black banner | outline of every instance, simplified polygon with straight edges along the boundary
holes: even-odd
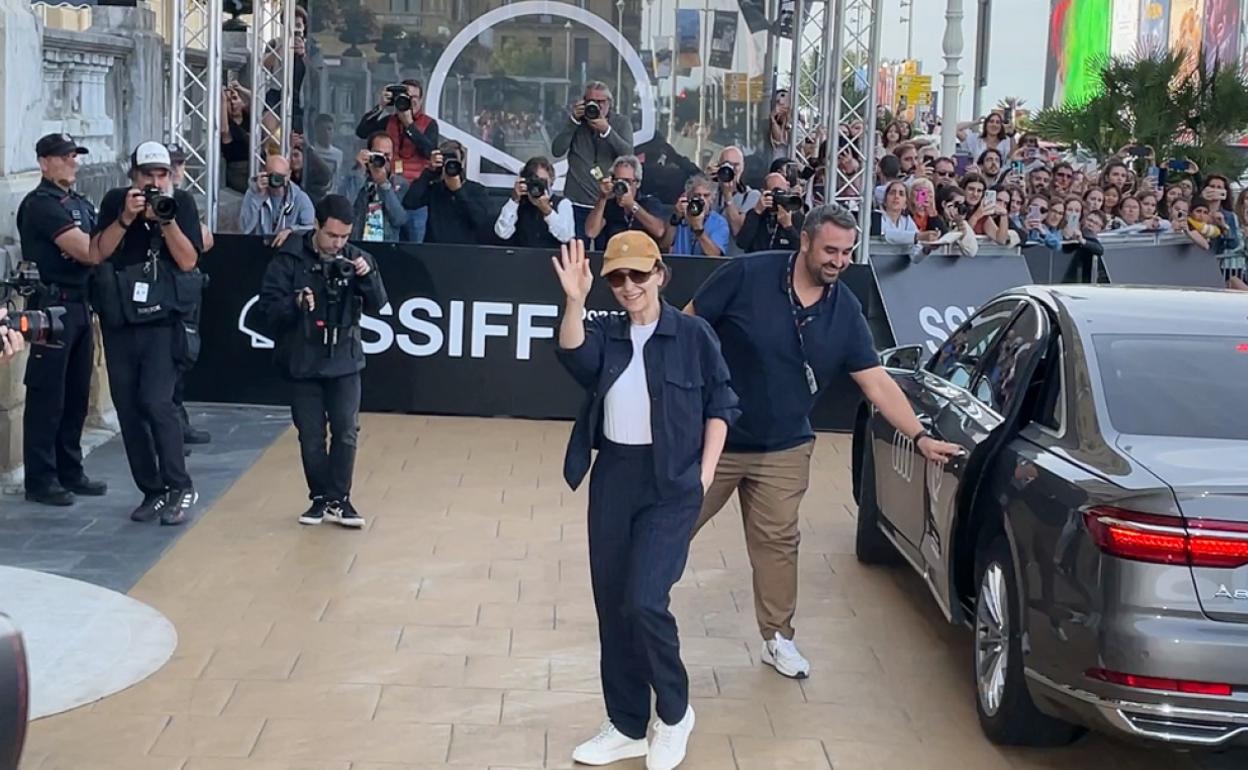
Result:
[[[430,246],[407,243],[359,244],[375,256],[391,302],[377,317],[364,317],[364,344],[368,360],[363,379],[364,411],[564,419],[574,417],[583,394],[554,358],[555,335],[563,297],[546,251],[467,246]],[[188,401],[265,404],[287,404],[289,389],[273,363],[272,341],[264,336],[255,307],[260,283],[271,253],[257,237],[219,235],[214,249],[200,263],[211,279],[202,314],[203,353],[186,381]],[[674,257],[669,260],[674,276],[664,295],[671,304],[682,308],[721,261],[717,259]],[[824,430],[848,430],[860,394],[848,379],[827,394],[815,412],[815,425]],[[868,269],[855,265],[842,278],[859,297],[881,347],[891,343]],[[619,312],[604,280],[597,279],[588,304],[590,313]],[[593,255],[596,276],[601,255]]]
[[[712,67],[727,69],[732,69],[737,33],[737,13],[733,11],[715,11],[714,15],[708,64]]]
[[[933,355],[941,343],[983,303],[1003,291],[1033,282],[1027,263],[1020,254],[986,254],[982,251],[975,258],[932,254],[919,263],[912,263],[907,251],[903,253],[871,253],[870,262],[887,318],[897,345],[924,344]]]

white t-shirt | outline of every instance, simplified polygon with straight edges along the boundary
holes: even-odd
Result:
[[[607,393],[604,402],[604,418],[603,429],[605,438],[613,443],[625,445],[652,445],[650,398],[647,382],[643,355],[644,347],[657,327],[657,321],[647,325],[630,325],[630,335],[633,346],[633,353],[629,363]]]
[[[977,133],[968,132],[967,136],[962,141],[963,149],[972,157],[972,162],[977,163],[980,155],[989,148],[984,138]],[[1001,156],[1003,166],[1008,165],[1009,157],[1013,148],[1013,139],[1007,136],[999,141],[996,147]]]

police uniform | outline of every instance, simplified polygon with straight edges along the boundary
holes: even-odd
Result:
[[[180,524],[197,497],[185,464],[182,426],[174,407],[173,393],[179,362],[185,357],[186,333],[181,321],[186,311],[198,303],[198,297],[187,297],[191,287],[203,278],[195,271],[182,271],[173,258],[161,227],[179,228],[199,255],[202,251],[202,236],[194,198],[183,190],[173,191],[177,214],[168,226],[140,215],[130,224],[116,248],[97,269],[94,279],[93,300],[101,319],[109,383],[132,476],[145,501],[130,515],[136,522],[160,518],[163,524]],[[121,219],[129,187],[111,189],[101,200],[96,238]],[[144,142],[132,156],[132,167],[171,168],[168,151],[157,142]]]
[[[24,258],[37,264],[42,287],[31,299],[31,308],[64,307],[64,333],[58,346],[32,345],[24,378],[27,390],[23,429],[26,498],[30,500],[65,506],[73,502],[73,494],[103,495],[107,485],[91,481],[84,475],[81,436],[87,414],[94,355],[94,335],[86,288],[91,268],[63,253],[54,240],[76,227],[89,234],[95,226],[96,209],[85,197],[46,178],[21,201],[16,217]],[[86,154],[87,150],[62,133],[40,138],[35,153],[41,158]]]

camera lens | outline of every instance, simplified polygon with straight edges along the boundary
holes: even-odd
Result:
[[[734,166],[728,163],[724,163],[717,169],[715,177],[717,182],[724,184],[734,181],[736,174]]]
[[[687,205],[687,212],[690,217],[697,217],[702,215],[705,210],[705,202],[700,198],[692,198]]]
[[[369,163],[372,167],[380,169],[386,167],[387,163],[386,156],[380,153],[371,153],[369,159]]]
[[[285,175],[278,173],[270,173],[268,176],[268,185],[272,188],[279,188],[284,187],[286,183],[286,179]]]
[[[586,118],[589,120],[598,120],[601,116],[601,108],[596,102],[590,101],[585,104],[585,109],[584,113]]]
[[[144,189],[143,193],[147,203],[152,209],[159,220],[166,221],[172,220],[175,216],[178,208],[176,200],[172,197],[165,194],[158,188],[154,186],[149,186]]]
[[[612,189],[613,195],[618,198],[622,197],[628,193],[630,189],[630,185],[628,181],[624,180],[616,180],[613,184]]]
[[[534,199],[541,198],[547,191],[547,187],[545,181],[540,178],[535,177],[525,180],[529,196]]]
[[[64,307],[49,307],[45,311],[37,310],[21,311],[9,314],[0,324],[22,335],[24,339],[32,344],[46,345],[55,344],[63,335],[64,328],[62,318],[66,311]]]
[[[456,177],[462,176],[463,172],[463,164],[456,156],[450,156],[444,161],[443,168],[444,175]]]

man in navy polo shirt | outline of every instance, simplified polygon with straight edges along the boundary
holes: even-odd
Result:
[[[804,220],[797,254],[769,253],[732,259],[716,271],[699,290],[687,310],[705,318],[718,333],[743,414],[730,428],[726,446],[705,499],[697,527],[705,525],[737,490],[752,568],[756,616],[764,642],[762,659],[784,676],[801,679],[809,675],[809,665],[792,641],[798,579],[799,505],[809,483],[809,465],[815,437],[808,417],[824,387],[848,373],[889,422],[913,440],[926,459],[942,463],[962,450],[956,445],[934,439],[922,427],[902,391],[881,366],[858,299],[838,278],[851,262],[856,243],[856,218],[837,204],[815,208]]]

